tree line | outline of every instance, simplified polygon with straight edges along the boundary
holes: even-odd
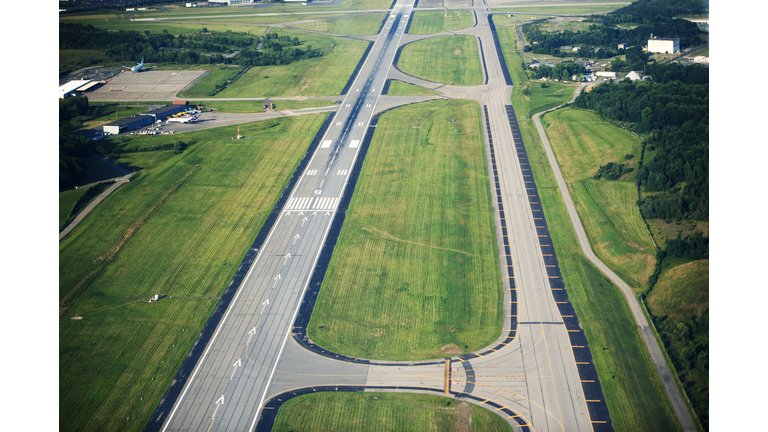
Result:
[[[537,21],[523,25],[522,30],[528,43],[523,50],[539,54],[546,54],[559,57],[572,57],[603,59],[626,53],[617,46],[623,43],[642,49],[651,36],[680,39],[681,48],[697,45],[701,43],[700,30],[696,24],[687,20],[674,18],[674,16],[684,14],[703,14],[708,12],[701,1],[685,0],[681,2],[666,0],[641,0],[605,15],[601,15],[587,18],[584,22],[591,23],[586,30],[555,32],[549,32],[541,30],[542,21]],[[561,46],[579,47],[578,51],[560,51]],[[635,27],[621,28],[620,24],[631,24]],[[632,70],[640,70],[642,67],[630,66]]]
[[[709,92],[708,76],[694,69],[704,67],[698,65],[686,67],[674,64],[670,65],[653,65],[649,70],[654,81],[607,83],[599,85],[588,93],[583,93],[573,102],[576,107],[594,110],[603,117],[628,124],[638,133],[648,133],[643,149],[649,156],[642,161],[636,176],[636,182],[643,191],[661,193],[645,197],[638,202],[642,215],[646,218],[708,220],[709,211],[708,162],[709,140]],[[665,82],[663,78],[672,76],[683,79]],[[656,82],[656,77],[660,77],[661,82]]]
[[[85,165],[81,158],[88,155],[88,148],[87,141],[84,137],[74,134],[72,120],[84,115],[88,112],[88,98],[83,96],[60,99],[59,104],[59,191],[70,189],[81,182],[85,176]]]
[[[279,35],[275,32],[267,34],[261,51],[256,51],[258,38],[248,33],[227,31],[223,32],[204,32],[176,36],[164,30],[160,33],[129,31],[108,31],[89,25],[62,23],[59,27],[59,49],[84,49],[101,51],[112,61],[135,61],[143,57],[146,63],[215,64],[234,64],[246,66],[284,65],[298,60],[322,56],[322,51],[312,49],[311,45],[300,48],[301,44],[298,39]],[[234,51],[238,51],[237,55],[228,58],[222,55]]]

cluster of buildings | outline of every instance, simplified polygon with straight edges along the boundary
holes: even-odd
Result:
[[[116,135],[125,132],[138,129],[152,124],[158,121],[161,121],[178,113],[188,110],[188,101],[175,101],[171,104],[110,123],[103,126],[103,133]]]

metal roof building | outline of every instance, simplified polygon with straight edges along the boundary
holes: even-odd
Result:
[[[60,100],[71,95],[77,90],[81,87],[83,87],[91,82],[91,80],[73,80],[59,87],[59,94]]]
[[[154,121],[154,117],[139,115],[125,118],[108,124],[103,126],[103,131],[112,134],[117,134],[128,131],[137,129],[152,124]]]
[[[140,114],[140,115],[153,117],[156,119],[161,120],[172,115],[186,110],[188,105],[175,105],[171,104],[163,107],[154,109]]]

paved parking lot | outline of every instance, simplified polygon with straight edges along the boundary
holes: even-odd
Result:
[[[176,99],[176,94],[206,73],[206,70],[162,71],[151,70],[137,73],[129,71],[122,72],[94,91],[85,93],[89,101],[100,102],[139,101],[171,101]]]

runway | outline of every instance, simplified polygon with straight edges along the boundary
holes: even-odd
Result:
[[[303,171],[220,322],[171,409],[157,411],[146,430],[179,431],[224,431],[269,430],[280,403],[296,394],[318,391],[410,391],[445,394],[491,409],[522,430],[550,431],[613,430],[583,332],[568,300],[525,153],[510,103],[511,86],[501,64],[487,10],[475,9],[477,26],[462,32],[477,36],[483,45],[487,85],[465,88],[439,85],[446,96],[474,99],[480,103],[485,123],[486,151],[504,293],[504,329],[496,343],[479,352],[446,359],[415,362],[384,362],[336,357],[332,352],[319,355],[293,338],[302,334],[294,326],[313,288],[311,281],[334,221],[348,193],[349,181],[369,136],[375,129],[374,114],[380,111],[381,91],[387,78],[400,77],[392,66],[413,8],[414,0],[398,0],[361,69]]]

